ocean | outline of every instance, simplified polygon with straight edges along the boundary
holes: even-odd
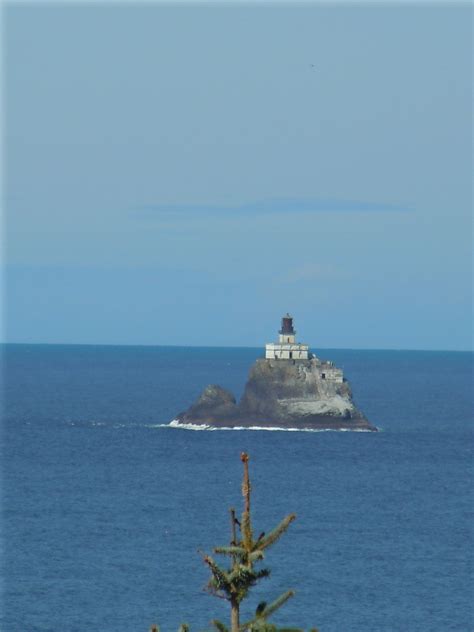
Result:
[[[204,591],[208,576],[201,554],[229,542],[229,506],[242,510],[240,451],[249,452],[255,531],[269,531],[284,515],[295,511],[297,519],[266,557],[272,576],[262,581],[243,610],[243,619],[252,614],[259,601],[270,601],[291,587],[297,593],[272,619],[279,626],[319,627],[320,632],[446,631],[473,632],[473,499],[472,353],[452,352],[317,350],[317,354],[343,368],[353,390],[355,402],[380,432],[191,431],[164,426],[195,400],[204,386],[215,382],[241,395],[250,364],[262,353],[260,349],[27,345],[2,346],[4,368],[2,441],[2,563],[4,579],[0,625],[1,632],[146,632],[152,623],[159,623],[162,632],[175,631],[182,621],[191,624],[191,632],[207,629],[213,617],[228,621],[227,604]]]

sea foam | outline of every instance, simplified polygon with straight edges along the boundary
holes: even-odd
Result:
[[[219,427],[202,424],[180,423],[176,418],[168,424],[161,424],[156,427],[164,427],[187,430],[200,431],[243,431],[247,430],[252,431],[272,431],[295,432],[372,432],[367,429],[360,429],[340,428],[336,429],[324,428],[317,429],[313,428],[293,428],[273,426],[246,426],[224,427]]]

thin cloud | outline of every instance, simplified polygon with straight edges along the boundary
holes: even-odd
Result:
[[[236,205],[198,204],[169,204],[145,205],[134,209],[133,213],[136,218],[145,219],[186,216],[192,215],[218,215],[223,217],[267,215],[291,213],[303,213],[308,214],[325,212],[362,213],[366,212],[375,213],[406,213],[412,211],[407,207],[395,204],[368,201],[318,198],[312,199],[278,198],[248,202]]]

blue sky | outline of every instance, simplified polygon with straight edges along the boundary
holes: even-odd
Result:
[[[30,5],[13,3],[4,7],[4,201],[6,305],[5,342],[259,346],[274,338],[282,313],[292,311],[301,339],[317,347],[428,349],[470,349],[472,308],[471,7],[467,4],[278,4],[203,5],[127,4]]]

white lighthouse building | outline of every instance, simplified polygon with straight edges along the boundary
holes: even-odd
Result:
[[[281,329],[279,331],[279,341],[276,343],[267,343],[265,353],[266,359],[305,360],[309,359],[309,345],[296,342],[296,332],[293,326],[293,318],[287,313],[282,319]]]

